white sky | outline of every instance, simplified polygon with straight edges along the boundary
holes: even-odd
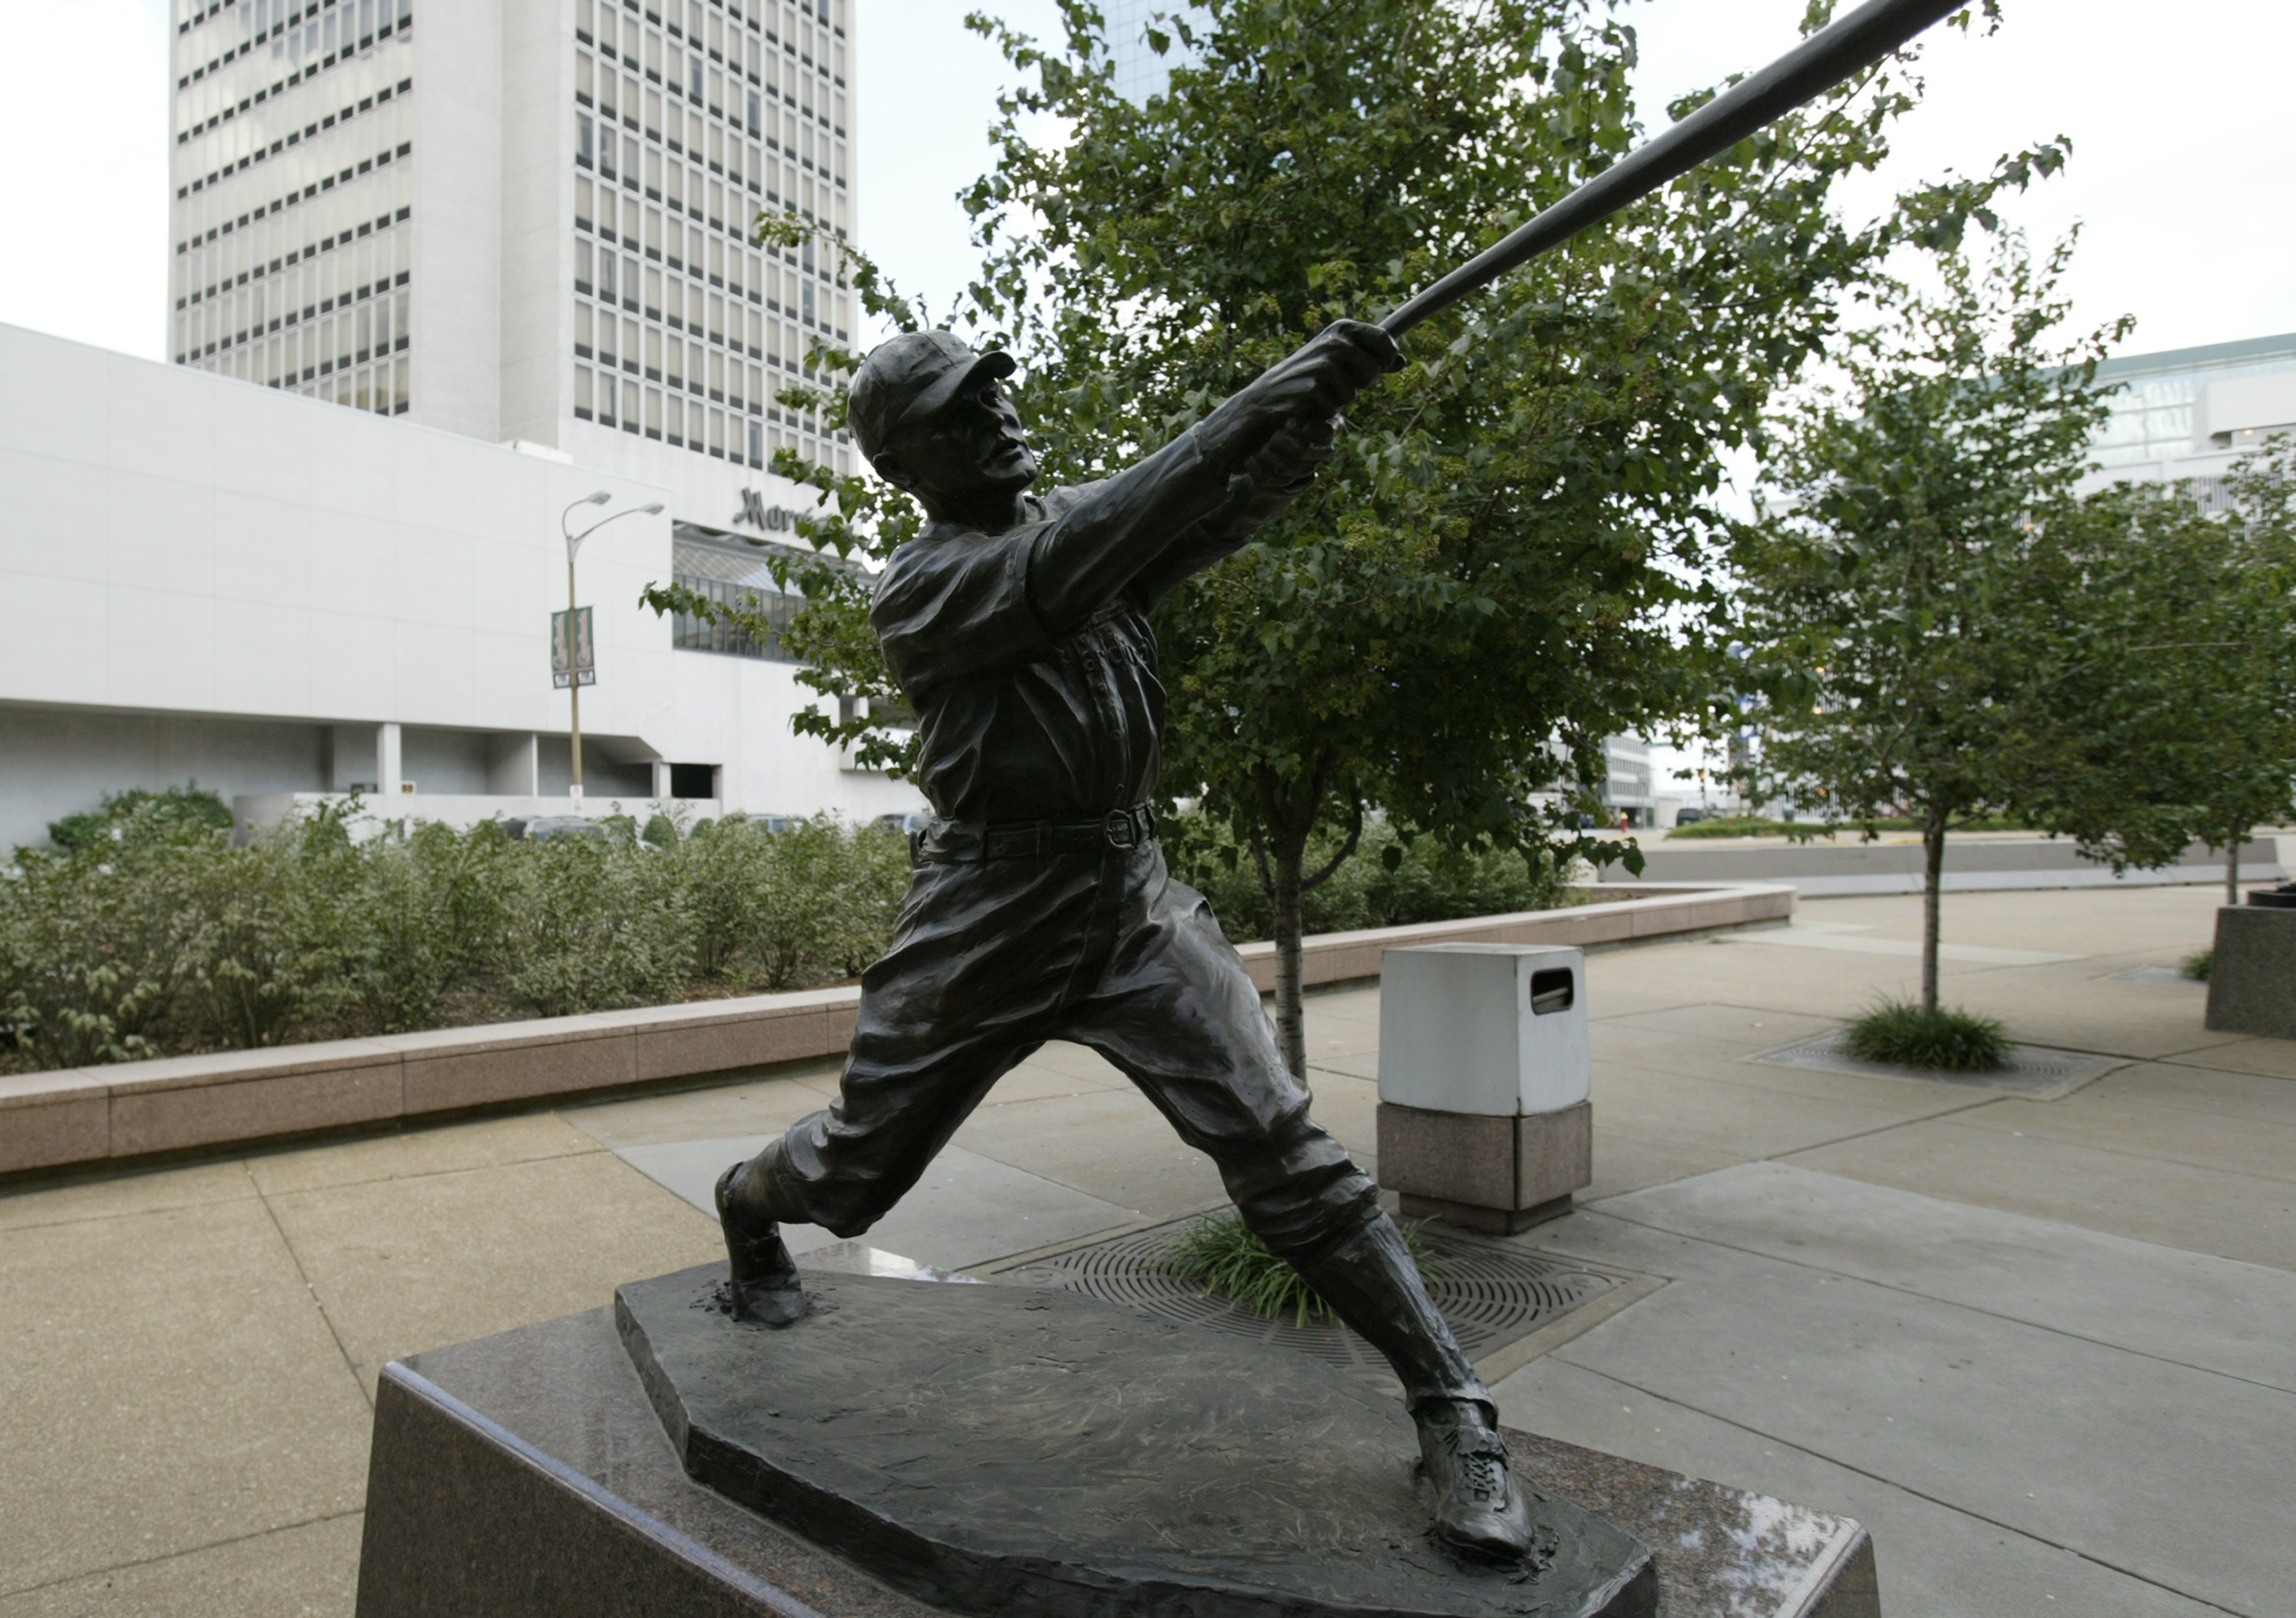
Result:
[[[1933,29],[1928,102],[1904,130],[1890,183],[1986,166],[2001,152],[2061,131],[2074,137],[2074,163],[2013,212],[2039,238],[2087,221],[2073,289],[2083,324],[2136,314],[2136,351],[2296,331],[2296,272],[2285,195],[2296,151],[2296,96],[2287,90],[2286,64],[2296,58],[2296,8],[2281,0],[2214,0],[2185,10],[2128,0],[2005,0],[2007,20],[1997,37],[1963,39]],[[166,0],[8,0],[9,49],[0,55],[0,148],[17,156],[0,168],[0,216],[12,251],[0,254],[0,319],[152,357],[162,351],[167,259]],[[955,193],[980,170],[1002,65],[988,45],[963,30],[961,0],[858,0],[860,240],[903,285],[945,301],[974,264]],[[1632,9],[1644,39],[1645,103],[1767,61],[1791,43],[1802,0],[1643,0]],[[1030,32],[1053,32],[1051,0],[982,0]]]

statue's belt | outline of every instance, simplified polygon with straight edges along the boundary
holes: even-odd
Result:
[[[1096,853],[1108,849],[1128,850],[1153,841],[1156,822],[1152,806],[1144,802],[1091,819],[982,822],[937,820],[912,834],[913,858],[919,863],[978,863],[1010,859],[1044,859],[1065,854]]]

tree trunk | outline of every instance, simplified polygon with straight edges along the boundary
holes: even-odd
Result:
[[[2226,905],[2237,907],[2240,903],[2239,881],[2240,853],[2243,840],[2243,829],[2236,824],[2231,827],[2226,849],[2225,864]]]
[[[1304,1031],[1301,896],[1305,842],[1284,838],[1272,849],[1272,906],[1277,958],[1275,1019],[1281,1054],[1287,1067],[1304,1087],[1308,1080]]]
[[[1939,964],[1942,864],[1947,832],[1947,815],[1941,808],[1932,805],[1925,810],[1923,827],[1924,875],[1921,1002],[1924,1013],[1935,1014],[1939,1007]]]

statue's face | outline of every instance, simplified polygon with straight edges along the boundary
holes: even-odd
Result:
[[[992,376],[979,377],[931,420],[903,428],[876,459],[881,474],[922,497],[931,508],[960,513],[1013,498],[1034,481],[1038,466],[1023,434],[1018,412]]]

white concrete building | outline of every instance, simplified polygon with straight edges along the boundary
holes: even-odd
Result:
[[[2169,351],[2114,357],[2099,365],[2098,380],[2117,384],[2111,418],[2095,446],[2095,468],[2080,484],[2084,492],[2117,482],[2193,480],[2199,497],[2214,504],[2225,498],[2224,476],[2241,457],[2278,433],[2296,434],[2296,333]]]
[[[506,447],[266,387],[0,327],[0,848],[44,841],[46,822],[124,788],[199,783],[235,799],[366,788],[401,812],[451,820],[569,809],[568,695],[552,686],[548,615],[567,604],[562,511],[602,489],[616,511],[666,501],[672,512],[611,522],[580,552],[580,599],[594,611],[599,682],[582,692],[585,780],[592,809],[683,797],[696,813],[839,811],[855,819],[921,806],[909,784],[842,768],[836,752],[789,731],[790,716],[817,701],[775,647],[700,650],[705,633],[640,608],[641,588],[677,575],[701,583],[758,574],[765,545],[675,522],[676,490],[554,452]]]
[[[830,247],[766,250],[754,242],[758,214],[785,215],[845,239],[854,221],[849,0],[174,0],[170,356],[178,363],[486,440],[534,442],[668,491],[674,516],[729,529],[776,447],[845,466],[850,447],[775,395],[802,378],[810,345],[849,341],[856,311]]]

